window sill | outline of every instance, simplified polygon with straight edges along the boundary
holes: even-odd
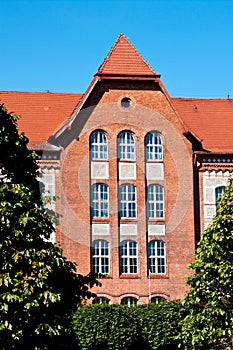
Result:
[[[137,222],[137,218],[136,217],[134,218],[120,218],[120,223],[124,223],[135,222],[133,223]]]
[[[139,279],[142,277],[138,274],[135,274],[131,273],[133,274],[128,273],[124,273],[120,275],[120,279]]]
[[[109,223],[110,222],[110,218],[108,217],[105,218],[105,217],[101,218],[92,218],[92,223]]]
[[[165,224],[165,218],[148,218],[148,223],[151,224]]]
[[[154,279],[167,279],[169,278],[167,274],[166,273],[164,274],[160,273],[156,274],[152,273],[154,274],[150,274],[147,278],[149,279],[147,280]]]

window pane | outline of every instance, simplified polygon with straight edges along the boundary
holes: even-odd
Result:
[[[133,297],[126,297],[121,300],[121,304],[129,307],[137,305],[137,299]]]
[[[118,137],[118,159],[121,160],[135,160],[135,142],[132,133],[128,132],[124,131],[126,132],[122,132]]]
[[[220,201],[223,194],[225,190],[225,186],[220,186],[221,187],[217,187],[215,190],[215,198],[216,208],[218,207],[219,201]]]
[[[148,264],[149,274],[152,273],[165,274],[166,272],[166,260],[165,243],[161,241],[152,241],[148,243]]]
[[[158,296],[154,297],[152,297],[150,301],[152,303],[157,303],[155,304],[165,301],[165,298]]]
[[[163,158],[162,142],[160,137],[159,134],[158,134],[154,132],[150,132],[146,137],[146,142],[145,140],[146,148],[146,160],[162,160]]]
[[[109,197],[108,190],[108,186],[104,184],[95,184],[91,187],[92,207],[92,217],[96,218],[103,217],[108,217],[108,195]]]
[[[164,216],[164,189],[162,186],[153,184],[153,185],[148,186],[147,191],[147,212],[148,218],[163,218]]]
[[[138,267],[137,268],[138,262],[138,252],[137,243],[133,241],[122,241],[120,245],[120,272],[123,273],[129,273],[129,274],[133,273],[137,273]]]
[[[128,185],[121,185],[119,189],[119,207],[120,217],[123,218],[131,218],[136,217],[136,187],[132,185],[126,184]]]
[[[108,298],[104,297],[96,297],[92,302],[92,304],[109,304],[110,302]]]
[[[96,273],[99,273],[108,274],[110,269],[110,265],[109,248],[109,243],[103,240],[97,240],[93,242],[92,249],[92,271]]]
[[[108,159],[108,149],[107,138],[104,132],[100,131],[95,131],[91,136],[90,142],[91,152],[91,159],[94,160],[104,160]]]

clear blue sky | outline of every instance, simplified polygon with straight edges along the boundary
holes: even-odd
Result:
[[[157,73],[161,74],[162,81],[171,96],[194,97],[227,97],[228,93],[233,98],[233,0],[227,0],[147,0],[107,0],[0,0],[0,38],[1,46],[0,65],[1,69],[0,82],[0,90],[69,92],[83,93],[86,89],[95,73],[120,33],[125,35]]]

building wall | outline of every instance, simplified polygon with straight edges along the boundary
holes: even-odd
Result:
[[[199,170],[200,184],[199,193],[200,191],[200,205],[201,229],[201,233],[205,230],[212,221],[213,216],[216,214],[217,200],[218,195],[221,194],[223,188],[227,186],[228,180],[232,175],[233,171],[233,159],[231,155],[223,154],[217,157],[205,157],[204,155],[200,158],[200,162],[201,166]]]
[[[194,260],[194,217],[192,189],[193,181],[192,156],[191,145],[183,135],[183,127],[163,93],[159,91],[143,90],[104,89],[96,107],[86,110],[87,119],[78,121],[72,133],[73,141],[63,150],[60,174],[60,192],[61,197],[59,205],[61,214],[58,235],[65,254],[68,258],[72,257],[78,264],[78,272],[85,274],[91,270],[91,247],[94,239],[102,239],[110,243],[110,271],[107,278],[101,280],[103,287],[93,289],[98,295],[108,297],[111,302],[119,302],[125,296],[133,296],[137,298],[139,303],[148,302],[150,296],[162,296],[167,299],[175,299],[180,298],[184,295],[186,288],[184,279],[189,273],[186,265]],[[146,208],[146,186],[153,183],[163,185],[165,193],[165,218],[147,221]],[[119,186],[123,183],[129,183],[135,185],[137,189],[137,218],[119,219],[118,196]],[[97,182],[107,184],[109,188],[109,218],[91,218],[91,202],[90,189],[92,184]],[[120,274],[119,245],[124,240],[132,240],[138,243],[138,273]],[[158,240],[166,243],[166,273],[149,274],[147,256],[147,244],[152,240]],[[117,158],[117,135],[124,130],[132,132],[136,145],[136,161],[119,162]],[[90,161],[90,136],[94,130],[102,130],[108,138],[108,161]],[[154,162],[145,162],[145,137],[149,131],[157,131],[161,136],[164,154],[163,161]],[[120,101],[125,97],[131,98],[130,108],[123,108]],[[95,100],[94,94],[91,100]]]

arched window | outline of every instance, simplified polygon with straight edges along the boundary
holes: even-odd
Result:
[[[122,297],[121,304],[122,305],[124,305],[129,307],[137,305],[138,300],[134,297],[124,297],[123,299]]]
[[[166,258],[165,243],[161,241],[159,241],[153,240],[148,243],[148,259],[149,269],[149,273],[158,274],[165,274],[166,272]]]
[[[109,274],[110,268],[110,259],[109,248],[109,244],[107,241],[103,240],[94,240],[92,246],[92,270],[94,273]]]
[[[225,186],[218,186],[220,187],[216,187],[215,190],[215,198],[216,208],[218,208],[219,203],[223,194],[225,190]]]
[[[137,216],[136,213],[136,188],[134,185],[128,184],[124,184],[120,186],[119,191],[119,207],[120,218],[134,218]]]
[[[108,217],[109,196],[109,190],[107,185],[100,183],[96,183],[91,186],[91,201],[92,217],[95,218],[101,218]]]
[[[147,134],[145,142],[146,150],[146,160],[159,161],[163,159],[163,153],[162,142],[159,134],[155,132],[151,132]]]
[[[156,297],[152,297],[150,300],[151,303],[156,303],[157,304],[161,302],[166,301],[166,299],[160,296],[154,296]]]
[[[97,297],[93,299],[92,304],[109,304],[110,302],[110,300],[108,298],[104,297]]]
[[[154,184],[147,186],[147,214],[148,218],[164,218],[164,190],[163,186],[155,184]]]
[[[135,160],[135,141],[133,136],[131,132],[127,131],[124,131],[120,133],[118,137],[118,159],[121,160]]]
[[[122,241],[120,244],[120,270],[121,274],[125,273],[126,274],[133,274],[138,272],[138,246],[136,242],[132,241]]]
[[[108,145],[107,138],[104,132],[102,131],[97,131],[93,133],[92,134],[90,140],[91,155],[91,159],[94,160],[107,160],[108,158]]]

